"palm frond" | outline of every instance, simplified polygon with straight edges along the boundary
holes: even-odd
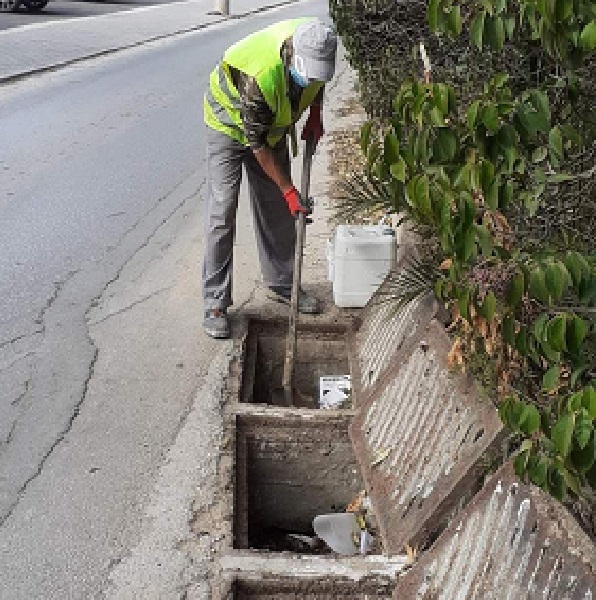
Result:
[[[352,173],[338,183],[338,190],[335,208],[335,215],[338,220],[353,221],[354,219],[387,212],[396,212],[396,205],[393,193],[389,184],[373,176],[369,176],[364,173]]]
[[[438,272],[435,260],[429,257],[422,257],[411,256],[395,270],[391,272],[377,297],[377,304],[390,302],[396,312],[400,311],[413,301],[432,292]]]

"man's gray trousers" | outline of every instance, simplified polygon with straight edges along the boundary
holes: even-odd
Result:
[[[284,198],[278,187],[265,173],[256,159],[252,150],[226,135],[207,127],[207,182],[205,254],[203,268],[203,287],[204,309],[226,309],[232,302],[233,248],[238,201],[243,165],[246,171],[258,251],[264,283],[269,286],[291,287],[293,270],[295,235],[295,222],[288,209]],[[291,163],[285,136],[273,150],[279,166],[289,175]]]

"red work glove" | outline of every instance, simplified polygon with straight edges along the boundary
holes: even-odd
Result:
[[[312,136],[315,146],[317,145],[324,132],[321,114],[321,106],[318,104],[311,104],[310,111],[302,132],[301,139],[306,140]]]
[[[309,214],[309,209],[303,205],[301,199],[300,195],[298,191],[294,186],[287,191],[283,194],[291,214],[295,218],[297,218],[299,212],[304,212],[305,214]]]

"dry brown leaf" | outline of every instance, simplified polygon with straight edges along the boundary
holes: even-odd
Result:
[[[346,507],[345,512],[360,512],[362,508],[363,501],[366,495],[366,490],[362,490]]]
[[[417,555],[417,549],[413,547],[412,547],[408,544],[406,544],[407,564],[411,565],[415,562]]]

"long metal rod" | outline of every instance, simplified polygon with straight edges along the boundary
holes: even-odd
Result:
[[[296,331],[298,315],[299,295],[303,257],[303,252],[306,229],[306,215],[300,211],[296,224],[296,236],[293,279],[288,334],[286,345],[286,351],[282,383],[284,391],[285,406],[292,406],[294,402],[294,369],[296,346]],[[315,145],[312,137],[307,139],[304,146],[303,163],[300,194],[305,203],[309,197],[311,169]]]

